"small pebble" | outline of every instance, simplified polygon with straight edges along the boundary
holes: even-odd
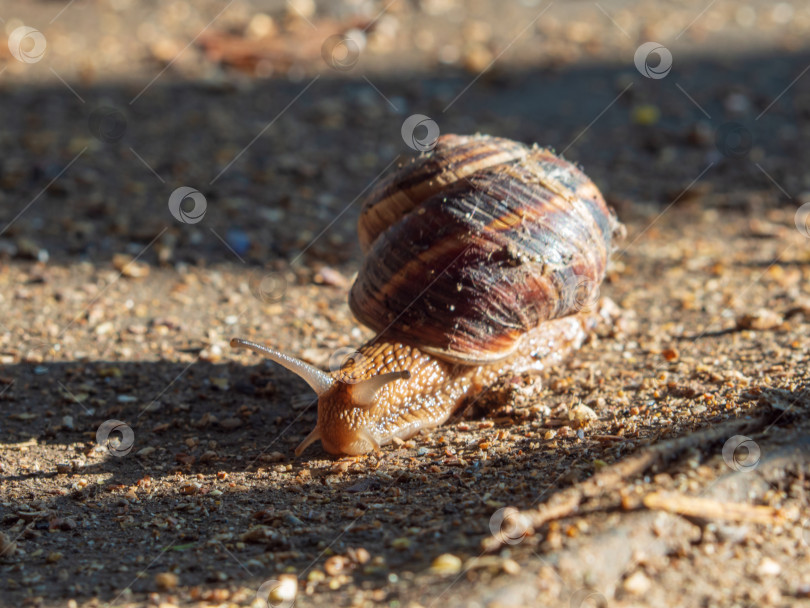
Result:
[[[113,332],[115,328],[114,324],[109,321],[102,323],[97,326],[94,331],[95,334],[101,336],[109,334]]]
[[[506,559],[502,562],[501,566],[504,572],[508,574],[515,575],[519,573],[521,569],[520,565],[515,560],[511,559]]]
[[[737,329],[767,330],[774,329],[780,326],[783,322],[783,317],[774,311],[766,309],[760,309],[752,313],[743,314],[737,318]]]
[[[343,572],[348,564],[348,562],[345,557],[337,555],[328,558],[324,564],[324,569],[329,576],[334,576]]]
[[[284,516],[284,520],[288,523],[295,526],[301,526],[305,523],[301,519],[293,514],[289,513]]]
[[[113,267],[120,272],[122,276],[129,278],[141,278],[147,276],[150,271],[149,266],[142,262],[137,261],[131,256],[127,254],[115,254],[112,260]]]
[[[294,575],[286,574],[282,574],[279,578],[277,583],[272,586],[267,597],[271,606],[275,605],[279,605],[284,602],[291,602],[295,600],[298,590],[298,583],[297,579]]]
[[[779,563],[768,557],[764,557],[758,566],[757,573],[761,576],[766,577],[774,576],[778,575],[781,571],[781,567]]]
[[[326,575],[322,571],[315,569],[311,570],[307,576],[307,581],[317,583],[322,581],[326,579]]]
[[[743,114],[749,111],[751,106],[751,102],[747,96],[741,93],[731,93],[724,99],[724,105],[727,111],[734,114]]]
[[[589,421],[596,420],[598,417],[592,409],[586,405],[580,403],[573,406],[569,411],[568,416],[569,420],[575,421],[580,423],[584,423]]]
[[[241,229],[234,228],[227,230],[225,240],[237,255],[242,256],[246,254],[250,248],[251,242],[249,235]]]
[[[160,589],[166,591],[175,589],[179,583],[179,579],[176,574],[169,572],[163,572],[155,575],[155,583],[159,590]]]
[[[625,580],[622,586],[625,591],[633,595],[643,595],[651,588],[651,580],[641,571],[636,571]]]
[[[410,539],[404,537],[400,537],[395,539],[391,542],[391,547],[397,550],[407,550],[412,544]]]
[[[668,348],[660,352],[664,359],[670,362],[676,362],[679,358],[679,351],[674,348]]]
[[[660,111],[656,106],[650,105],[642,105],[633,109],[632,114],[632,119],[634,123],[643,126],[649,126],[657,123],[660,117]]]
[[[185,495],[193,495],[199,493],[200,489],[201,489],[201,485],[196,483],[190,483],[180,486],[180,492]]]
[[[242,420],[238,418],[231,417],[223,420],[219,423],[221,427],[227,430],[233,430],[242,426]]]
[[[314,282],[337,287],[348,287],[349,281],[338,271],[330,267],[326,266],[320,269],[314,276]]]
[[[462,560],[458,557],[449,553],[445,553],[435,558],[430,567],[431,572],[436,574],[447,575],[456,574],[461,571],[462,565]]]
[[[222,357],[223,351],[222,347],[218,344],[213,344],[205,348],[200,351],[199,356],[200,360],[211,363],[215,363],[219,361]]]
[[[212,385],[216,388],[220,390],[225,391],[229,390],[229,383],[228,378],[222,377],[211,377],[210,380]]]
[[[364,564],[368,562],[371,558],[370,554],[367,549],[360,547],[352,550],[351,547],[348,551],[349,556],[355,561],[360,564]]]

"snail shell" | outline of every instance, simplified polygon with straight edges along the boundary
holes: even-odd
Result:
[[[388,177],[370,194],[361,211],[357,235],[366,254],[348,300],[357,319],[378,333],[331,375],[269,347],[234,338],[231,344],[260,352],[303,377],[319,395],[317,426],[296,450],[297,454],[318,439],[329,453],[360,454],[444,422],[461,405],[504,374],[541,370],[580,346],[597,321],[593,305],[604,275],[613,239],[622,229],[594,184],[577,168],[548,150],[494,137],[443,135],[434,149]]]
[[[598,295],[617,223],[595,185],[573,165],[543,149],[495,137],[443,135],[433,152],[386,180],[366,199],[357,230],[366,255],[348,300],[356,318],[388,339],[403,340],[444,359],[470,364],[490,363],[511,354],[527,331],[544,322],[576,312]]]

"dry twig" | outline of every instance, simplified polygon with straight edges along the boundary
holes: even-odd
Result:
[[[739,522],[750,522],[768,524],[778,524],[784,522],[788,515],[783,510],[768,506],[759,506],[742,503],[722,502],[709,498],[695,497],[673,492],[658,491],[647,494],[643,500],[643,505],[649,509],[664,511],[690,517],[705,519],[716,519]]]
[[[619,493],[627,481],[642,474],[660,461],[671,458],[688,449],[700,447],[734,435],[759,429],[767,425],[773,418],[771,412],[748,419],[733,419],[686,436],[645,447],[640,453],[600,470],[590,478],[577,485],[557,493],[546,503],[531,511],[520,513],[526,525],[536,530],[551,521],[570,516],[578,512],[580,505],[589,499],[610,494],[616,494],[616,504],[621,503]],[[501,540],[494,535],[483,544],[486,551],[495,551],[501,546]]]

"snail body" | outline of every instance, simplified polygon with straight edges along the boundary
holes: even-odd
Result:
[[[443,135],[433,151],[385,179],[364,201],[357,232],[365,257],[348,299],[356,318],[378,333],[331,374],[267,347],[235,338],[230,345],[254,349],[298,374],[319,394],[317,426],[295,451],[297,455],[317,439],[333,454],[362,454],[398,438],[405,439],[424,429],[442,424],[460,406],[506,373],[536,372],[562,360],[567,353],[581,345],[597,321],[594,305],[615,235],[622,229],[594,184],[579,169],[544,149],[494,137]]]

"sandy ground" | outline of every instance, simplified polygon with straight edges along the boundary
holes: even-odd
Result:
[[[324,3],[12,2],[0,11],[0,344],[0,604],[11,606],[289,606],[283,595],[297,584],[296,606],[810,606],[810,512],[807,501],[810,453],[806,353],[810,340],[810,231],[800,207],[810,201],[808,31],[810,8],[800,3],[681,2],[460,3],[450,0]],[[541,377],[508,379],[443,427],[362,458],[333,458],[316,446],[296,460],[291,452],[315,424],[314,395],[289,373],[226,346],[232,335],[264,340],[327,369],[340,348],[358,345],[373,334],[353,321],[345,297],[361,256],[354,232],[361,197],[381,175],[416,154],[400,134],[403,120],[424,113],[445,133],[483,132],[549,146],[582,165],[629,228],[601,291],[619,310],[572,359]],[[205,198],[205,214],[183,224],[168,202],[178,187],[195,188]],[[639,46],[653,40],[672,54],[672,69],[633,60]],[[333,34],[352,41],[344,49],[326,43]],[[23,24],[39,30],[14,44]]]

